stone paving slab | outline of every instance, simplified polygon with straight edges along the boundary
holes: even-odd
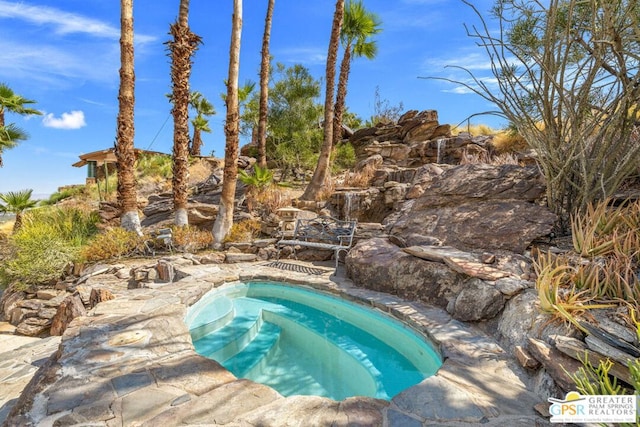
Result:
[[[179,265],[182,280],[156,289],[121,290],[116,299],[101,303],[85,317],[76,318],[65,332],[55,359],[43,366],[8,415],[4,425],[34,426],[38,425],[155,426],[191,425],[262,426],[357,425],[366,426],[460,426],[464,425],[511,426],[547,425],[546,420],[536,415],[532,407],[542,401],[528,392],[512,362],[495,341],[478,330],[455,320],[442,310],[403,300],[393,296],[356,288],[346,279],[328,274],[321,276],[274,269],[255,263],[208,267]],[[395,396],[390,402],[364,397],[353,397],[340,402],[316,396],[294,396],[285,398],[269,387],[236,378],[216,362],[196,354],[184,320],[187,307],[211,289],[226,282],[252,279],[285,281],[319,288],[391,313],[433,338],[446,356],[443,365],[437,374]],[[14,375],[28,377],[33,370],[12,367]],[[90,281],[98,283],[101,276],[93,276]]]

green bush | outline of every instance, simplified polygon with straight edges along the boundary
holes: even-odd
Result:
[[[60,278],[65,267],[76,259],[78,252],[78,248],[69,242],[61,239],[52,225],[44,223],[37,223],[21,229],[10,237],[9,242],[11,248],[9,258],[0,269],[2,271],[0,276],[4,286],[15,281],[18,287],[47,283]]]
[[[356,158],[355,151],[351,143],[343,143],[337,145],[334,151],[334,160],[333,165],[337,172],[344,170],[351,169],[355,166]]]
[[[172,160],[171,156],[165,155],[142,155],[138,158],[136,167],[140,178],[141,177],[152,176],[158,176],[167,179],[172,178]]]
[[[66,188],[58,192],[52,194],[48,199],[41,202],[42,205],[54,205],[60,201],[66,199],[77,196],[81,194],[85,191],[85,186],[76,186],[72,187]]]
[[[22,227],[8,239],[8,257],[0,268],[0,282],[5,285],[16,282],[21,286],[34,285],[47,283],[60,277],[68,264],[78,260],[80,249],[98,230],[97,225],[99,218],[96,212],[85,211],[75,208],[42,208],[29,211],[24,215]]]

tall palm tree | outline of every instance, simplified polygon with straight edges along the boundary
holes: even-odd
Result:
[[[324,137],[317,165],[311,180],[300,199],[305,200],[317,200],[322,188],[328,183],[330,170],[330,158],[333,145],[333,96],[335,85],[335,77],[339,39],[344,12],[344,0],[337,0],[336,3],[327,58],[326,69],[326,90],[324,108]]]
[[[187,201],[188,193],[189,117],[188,111],[191,98],[189,81],[191,73],[192,63],[191,59],[201,41],[200,37],[191,32],[188,24],[189,0],[180,0],[178,20],[170,26],[170,33],[173,37],[172,41],[168,42],[172,63],[171,69],[173,113],[174,123],[173,159],[173,173],[172,186],[175,217],[174,221],[177,226],[188,226]]]
[[[121,59],[119,97],[119,110],[117,118],[117,131],[115,149],[115,154],[117,159],[118,175],[117,191],[118,195],[118,202],[121,212],[121,226],[125,229],[142,235],[138,211],[135,172],[136,157],[134,150],[134,106],[135,102],[134,43],[133,16],[133,0],[121,0],[121,28],[120,49]]]
[[[334,108],[333,141],[334,145],[341,140],[342,134],[342,118],[344,111],[347,92],[347,82],[349,77],[351,60],[358,57],[365,57],[372,60],[377,54],[377,45],[375,41],[371,40],[371,37],[381,32],[381,23],[377,15],[366,10],[362,2],[358,1],[349,1],[346,5],[340,37],[344,50],[339,73],[337,95]]]
[[[189,152],[193,156],[201,156],[201,148],[203,144],[201,136],[202,131],[208,133],[212,132],[209,126],[209,120],[204,116],[211,116],[216,114],[215,107],[199,92],[195,91],[191,93],[190,104],[196,111],[196,117],[191,121],[193,128],[193,135]]]
[[[218,248],[222,247],[222,242],[229,232],[233,224],[233,216],[234,202],[238,171],[237,166],[239,143],[239,117],[238,84],[240,50],[242,26],[242,0],[234,0],[232,23],[232,29],[229,60],[229,67],[227,83],[227,93],[225,100],[227,111],[224,131],[226,138],[224,170],[223,175],[223,183],[220,200],[219,210],[214,223],[212,231],[214,242],[214,247]]]
[[[31,199],[32,189],[22,190],[15,192],[8,192],[0,195],[0,201],[4,202],[4,204],[0,204],[0,213],[10,213],[15,214],[15,220],[13,228],[14,233],[19,230],[22,225],[23,212],[37,205],[38,201]]]
[[[275,0],[269,0],[268,4],[263,37],[261,56],[260,81],[260,89],[259,112],[257,134],[258,156],[258,162],[260,166],[264,168],[267,164],[266,159],[266,134],[268,106],[268,89],[270,69],[270,57],[269,50],[273,11]]]
[[[15,93],[9,86],[4,83],[0,83],[0,167],[3,167],[2,152],[6,149],[10,149],[15,147],[19,141],[25,140],[29,137],[26,133],[14,124],[5,125],[5,112],[9,112],[24,115],[41,115],[42,113],[38,110],[28,107],[28,105],[36,103],[36,101],[25,98]]]

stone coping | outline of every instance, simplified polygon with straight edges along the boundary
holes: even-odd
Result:
[[[169,284],[154,283],[148,288],[127,290],[125,281],[107,281],[96,275],[87,285],[98,288],[108,286],[117,298],[98,304],[87,316],[74,319],[64,334],[57,352],[38,370],[3,425],[12,425],[172,426],[177,425],[286,426],[333,425],[392,426],[461,425],[516,426],[543,425],[547,423],[532,408],[542,400],[527,390],[517,366],[494,340],[475,328],[452,319],[445,311],[385,294],[356,287],[347,279],[330,275],[332,268],[322,275],[271,268],[261,263],[175,266],[185,278]],[[352,397],[339,402],[316,396],[282,396],[269,387],[243,379],[238,379],[216,362],[196,354],[184,319],[188,308],[210,290],[229,281],[271,280],[310,286],[386,312],[428,335],[439,347],[444,358],[443,365],[435,375],[395,396],[390,402],[366,397]]]

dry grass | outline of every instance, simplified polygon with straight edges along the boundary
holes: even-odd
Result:
[[[509,153],[522,150],[529,148],[527,143],[524,138],[520,134],[510,131],[506,130],[502,130],[495,134],[491,143],[495,149],[499,153]]]
[[[0,234],[10,235],[13,229],[13,227],[15,222],[14,220],[10,220],[5,222],[0,223]]]
[[[362,170],[355,172],[347,172],[344,177],[343,185],[347,187],[365,188],[369,187],[374,176],[376,170],[376,166],[372,164],[367,164]]]
[[[502,165],[511,164],[518,165],[519,161],[516,155],[509,153],[504,153],[496,155],[491,155],[488,151],[484,151],[473,153],[468,153],[466,149],[462,153],[460,164],[481,164]]]

